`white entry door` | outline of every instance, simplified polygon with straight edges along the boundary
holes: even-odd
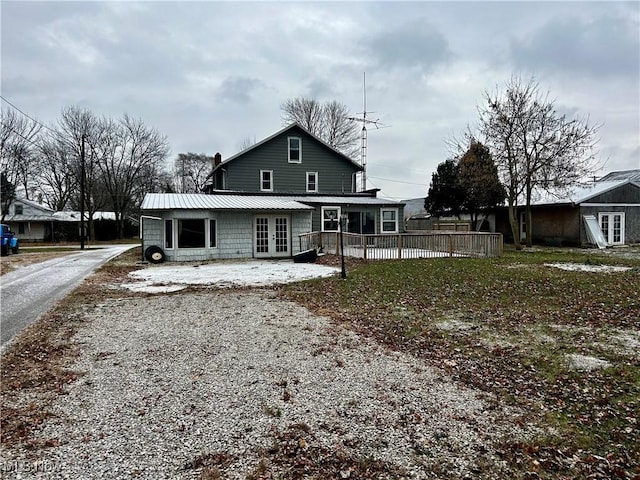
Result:
[[[256,258],[275,257],[285,257],[290,256],[290,229],[289,227],[290,221],[288,216],[272,215],[255,216],[254,229],[254,254]]]
[[[624,213],[599,213],[599,221],[600,227],[607,243],[611,245],[622,245],[625,241],[625,217]]]

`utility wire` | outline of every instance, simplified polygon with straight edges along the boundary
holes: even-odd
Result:
[[[51,128],[35,119],[23,111],[11,102],[1,95],[0,94],[0,98],[16,110],[29,119],[35,123],[48,130],[54,133],[58,133],[51,129]]]
[[[369,176],[368,178],[373,178],[379,180],[405,184],[421,186],[429,186],[426,184],[418,183],[395,180],[377,177],[373,176]]]
[[[26,141],[34,147],[38,148],[38,145],[33,142],[33,140],[28,139],[15,129],[4,123],[2,123],[3,127],[8,129],[14,133],[19,136],[24,140]]]

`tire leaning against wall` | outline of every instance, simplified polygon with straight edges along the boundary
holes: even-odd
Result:
[[[145,259],[151,263],[156,264],[162,263],[166,260],[166,256],[164,252],[160,247],[156,246],[151,246],[146,248],[144,256],[145,256]]]

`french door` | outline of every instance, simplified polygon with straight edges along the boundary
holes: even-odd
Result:
[[[291,255],[290,240],[290,220],[288,216],[274,215],[262,215],[255,217],[254,224],[254,256],[257,258],[280,257],[286,257]]]
[[[624,213],[599,213],[598,217],[601,230],[607,243],[611,245],[622,245],[625,241],[625,217]]]

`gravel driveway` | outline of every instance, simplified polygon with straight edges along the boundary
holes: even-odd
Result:
[[[85,311],[86,324],[73,339],[83,350],[74,368],[85,373],[53,404],[54,415],[37,435],[53,446],[37,452],[41,472],[54,472],[54,478],[230,478],[297,478],[283,475],[292,468],[290,457],[307,458],[313,455],[345,459],[330,464],[340,471],[323,473],[315,478],[361,478],[347,466],[369,464],[380,470],[370,478],[432,478],[433,472],[447,472],[447,478],[473,477],[476,464],[500,465],[494,450],[502,438],[522,435],[509,420],[515,415],[496,406],[496,400],[457,386],[422,360],[392,351],[289,302],[278,300],[270,290],[212,291],[156,296],[132,296],[110,299]],[[5,464],[25,465],[32,452],[4,451]],[[22,467],[21,476],[8,478],[37,478]]]

